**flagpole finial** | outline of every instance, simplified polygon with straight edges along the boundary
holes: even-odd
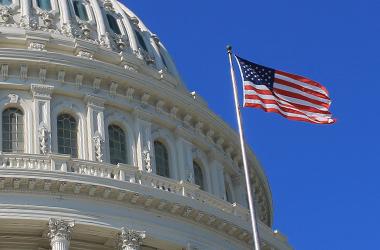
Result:
[[[232,46],[231,45],[227,45],[226,48],[228,53],[232,53]]]

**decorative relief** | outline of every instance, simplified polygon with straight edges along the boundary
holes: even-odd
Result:
[[[41,153],[45,155],[48,153],[49,153],[49,135],[50,133],[46,124],[42,123],[41,123],[38,130],[39,135],[40,149]]]
[[[119,250],[136,250],[140,249],[140,245],[141,245],[143,240],[146,236],[145,232],[128,229],[123,227],[121,230],[121,233],[119,233],[118,238],[118,244]]]
[[[53,86],[37,84],[32,84],[31,87],[31,91],[33,95],[34,98],[51,98],[51,94],[52,94],[54,88]]]
[[[43,11],[44,12],[40,12],[39,15],[41,18],[45,26],[45,28],[49,28],[48,29],[52,27],[53,16],[49,12]]]
[[[103,162],[103,148],[104,140],[101,135],[98,131],[96,131],[93,137],[94,146],[95,150],[95,157],[98,162]]]
[[[150,150],[146,147],[145,147],[142,153],[143,157],[143,161],[145,168],[146,172],[150,173],[152,172],[151,159],[151,155]]]
[[[18,103],[19,101],[19,96],[16,94],[10,94],[8,95],[9,99],[9,103]]]
[[[33,41],[29,43],[28,49],[32,50],[45,51],[46,51],[46,44],[44,43]]]
[[[0,8],[0,23],[5,24],[9,23],[10,19],[12,15],[11,10],[9,7],[3,6],[1,7]]]
[[[83,50],[80,50],[77,55],[79,57],[87,58],[88,59],[92,60],[93,58],[93,53]]]
[[[105,0],[103,5],[105,9],[112,12],[114,11],[112,3],[110,0]]]
[[[74,222],[68,222],[61,219],[57,219],[51,218],[49,220],[49,230],[48,237],[53,241],[61,240],[65,240],[69,241],[71,238],[71,233],[74,226]]]

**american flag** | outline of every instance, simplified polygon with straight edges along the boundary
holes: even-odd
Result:
[[[291,120],[295,120],[321,124],[330,124],[335,122],[329,110],[331,102],[327,89],[320,84],[310,79],[260,65],[251,62],[236,56],[237,61],[239,65],[244,85],[244,107],[251,107],[260,108],[267,112],[275,112]]]

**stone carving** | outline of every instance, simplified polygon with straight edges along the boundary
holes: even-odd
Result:
[[[153,172],[152,171],[151,160],[151,155],[150,151],[146,148],[145,148],[142,153],[143,155],[143,161],[145,166],[145,170],[149,173]]]
[[[19,96],[16,94],[10,94],[8,95],[9,99],[9,103],[18,103],[19,99]]]
[[[83,38],[88,39],[91,37],[91,29],[89,24],[87,23],[81,23],[79,27],[80,27],[82,34]]]
[[[49,153],[49,135],[50,133],[48,128],[46,124],[42,123],[41,123],[38,130],[40,146],[40,150],[42,154],[47,155],[45,154]]]
[[[96,131],[93,137],[93,139],[95,150],[95,157],[98,162],[103,162],[103,148],[104,140],[101,135],[98,131]]]
[[[11,14],[11,9],[9,7],[3,6],[0,9],[0,14],[1,22],[4,23],[9,23],[12,13]]]
[[[53,19],[53,16],[48,12],[44,11],[44,12],[39,13],[39,15],[41,18],[46,28],[51,28]]]
[[[111,1],[109,0],[105,0],[103,5],[105,9],[112,12],[113,10],[113,6]]]
[[[80,50],[77,55],[77,56],[86,58],[92,60],[93,58],[93,54],[90,52],[82,50]]]
[[[118,236],[118,244],[119,250],[136,250],[140,249],[140,245],[142,244],[142,240],[145,239],[146,235],[145,232],[128,229],[123,227],[120,232]]]
[[[38,84],[32,84],[31,87],[31,91],[33,95],[34,98],[38,97],[36,98],[50,99],[54,88],[53,86]]]
[[[188,171],[187,177],[186,180],[187,182],[192,183],[194,179],[193,172],[192,171]]]
[[[154,64],[155,62],[154,56],[153,58],[151,55],[150,56],[148,52],[143,49],[139,49],[139,53],[144,60],[148,65],[150,64]]]
[[[53,247],[56,242],[66,242],[67,244],[69,240],[70,242],[71,237],[71,233],[74,226],[74,222],[68,222],[61,219],[50,218],[49,221],[49,229],[48,236],[50,239],[53,250],[55,248]]]
[[[28,48],[28,49],[41,51],[45,51],[45,49],[46,45],[44,43],[36,42],[30,42]]]

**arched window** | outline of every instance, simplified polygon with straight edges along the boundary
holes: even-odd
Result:
[[[135,30],[136,37],[138,41],[139,44],[143,50],[148,51],[146,44],[140,32],[139,32]]]
[[[50,11],[51,9],[52,11],[51,1],[49,0],[37,0],[37,3],[38,7],[44,10]]]
[[[170,177],[169,169],[169,165],[168,152],[166,148],[161,142],[157,141],[155,141],[154,144],[155,153],[156,173],[158,175],[166,177]]]
[[[24,152],[24,137],[23,128],[24,124],[23,117],[23,113],[20,109],[16,108],[9,108],[4,110],[2,114],[2,141],[3,139],[2,148],[3,152]]]
[[[75,14],[78,18],[84,21],[88,21],[89,19],[87,13],[86,8],[84,4],[78,1],[73,1],[73,5]]]
[[[107,13],[106,16],[110,27],[113,32],[119,35],[121,35],[121,32],[118,24],[116,18],[112,15]]]
[[[193,162],[194,176],[194,180],[195,184],[199,186],[200,188],[200,189],[204,190],[204,181],[202,169],[196,162]]]
[[[64,154],[68,154],[75,158],[78,156],[77,137],[77,123],[75,119],[75,118],[68,114],[62,114],[57,117],[57,130],[58,148],[58,152]]]
[[[7,6],[12,4],[12,0],[0,0],[0,5],[2,5]]]
[[[126,137],[124,131],[119,127],[115,125],[109,125],[108,128],[109,143],[110,155],[110,160],[111,164],[126,163],[127,163],[126,141]]]

